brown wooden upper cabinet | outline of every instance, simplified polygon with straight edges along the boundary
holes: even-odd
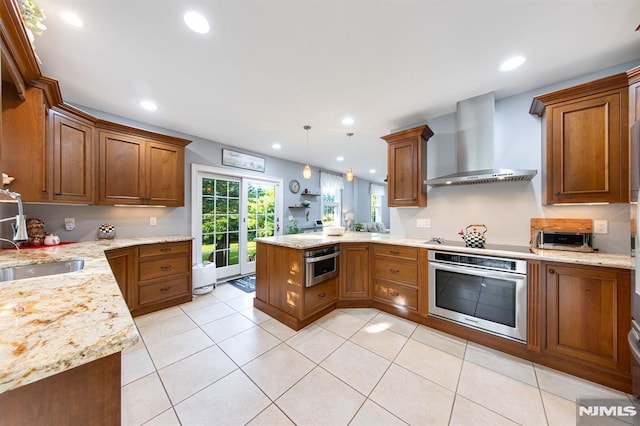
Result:
[[[26,202],[42,202],[48,199],[49,184],[45,167],[46,139],[46,107],[44,93],[41,89],[30,86],[24,87],[24,92],[20,95],[14,86],[3,82],[2,93],[2,137],[0,146],[2,162],[0,171],[15,179],[4,188],[21,194],[22,200]]]
[[[427,175],[427,150],[426,143],[433,134],[432,130],[427,125],[417,127],[381,137],[388,143],[388,207],[423,207],[427,204],[425,179]]]
[[[170,143],[114,130],[99,130],[98,193],[97,204],[184,206],[184,148],[190,141],[169,137],[174,143]]]
[[[529,112],[543,118],[542,168],[543,172],[543,204],[604,202],[620,203],[629,202],[629,81],[626,72],[605,78],[535,97]]]
[[[629,81],[629,118],[630,116],[629,122],[630,126],[636,122],[640,121],[640,66],[627,72],[628,77]]]
[[[51,127],[50,148],[47,163],[52,180],[49,201],[94,204],[94,150],[93,127],[91,123],[69,115],[64,115],[59,112],[51,111],[50,116]]]

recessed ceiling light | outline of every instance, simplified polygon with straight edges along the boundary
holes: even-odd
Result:
[[[346,117],[342,119],[342,124],[345,125],[350,125],[354,124],[354,120],[353,117]]]
[[[521,66],[526,60],[527,59],[523,56],[516,56],[509,58],[506,60],[501,64],[499,69],[502,71],[509,71],[517,68]]]
[[[209,32],[209,26],[208,22],[204,16],[197,12],[190,11],[184,14],[184,20],[187,26],[193,31],[200,34],[204,34]]]
[[[282,148],[283,147],[279,144],[278,143],[274,143],[272,146],[272,148],[278,150]]]
[[[340,161],[344,161],[344,157],[342,156],[338,156],[336,159],[336,160],[342,162]]]
[[[80,17],[76,14],[72,12],[66,11],[61,14],[62,18],[68,23],[76,27],[81,28],[85,27],[85,24]]]
[[[152,101],[148,100],[142,100],[138,102],[140,106],[144,109],[151,111],[154,111],[158,109],[157,105]]]
[[[376,173],[376,169],[371,169],[368,171],[372,174]]]

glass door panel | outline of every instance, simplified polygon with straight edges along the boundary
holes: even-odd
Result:
[[[211,177],[202,177],[202,261],[215,262],[219,277],[239,274],[240,193],[240,180],[232,179],[225,177]]]
[[[255,271],[255,261],[256,245],[255,238],[274,236],[279,230],[279,219],[276,213],[276,199],[277,185],[273,182],[260,181],[247,179],[245,183],[245,189],[243,192],[246,197],[246,235],[245,239],[246,245],[246,252],[242,258],[241,269],[243,274],[250,273]]]
[[[215,262],[218,280],[233,276],[249,274],[255,272],[256,238],[281,235],[280,227],[282,207],[281,179],[256,179],[247,176],[227,174],[225,170],[212,170],[208,167],[207,170],[198,170],[194,176],[193,205],[193,233],[201,236],[194,246],[194,262]]]

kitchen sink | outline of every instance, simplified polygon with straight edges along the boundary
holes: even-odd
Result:
[[[53,275],[77,271],[84,268],[84,259],[74,259],[66,261],[60,261],[45,263],[0,268],[0,281],[6,281]]]

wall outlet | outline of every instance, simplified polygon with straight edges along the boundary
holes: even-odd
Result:
[[[152,226],[156,226],[157,224],[157,218],[155,217],[150,217],[149,221],[149,225]]]
[[[70,231],[74,230],[75,228],[75,218],[65,218],[64,220],[65,226],[65,230]]]
[[[607,234],[608,232],[608,221],[604,220],[594,220],[594,233],[597,234]]]
[[[416,227],[421,228],[430,228],[430,219],[417,219],[416,226]]]

